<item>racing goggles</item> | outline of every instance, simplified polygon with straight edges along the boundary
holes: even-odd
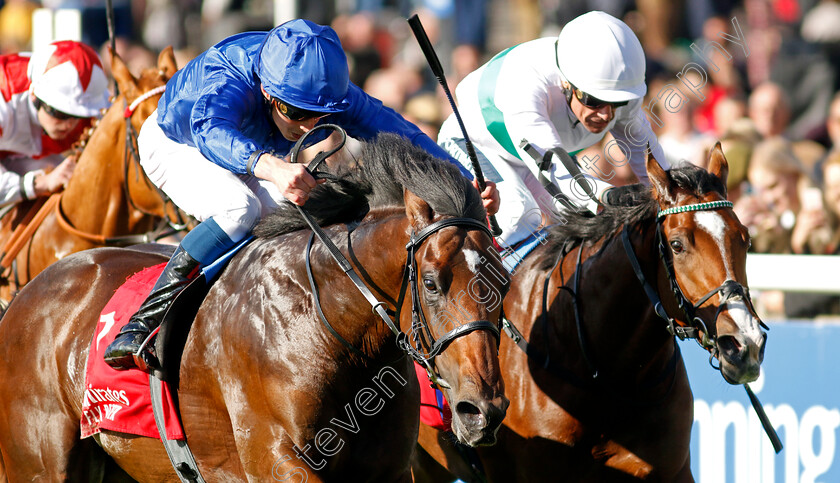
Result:
[[[84,119],[84,117],[76,116],[62,112],[47,104],[42,101],[36,97],[34,103],[36,111],[42,109],[50,116],[60,121],[64,121],[72,119]]]
[[[573,92],[575,96],[581,104],[590,109],[599,109],[605,106],[609,106],[615,109],[627,105],[630,101],[612,102],[604,101],[582,91],[573,85],[570,84]]]
[[[295,107],[280,100],[272,97],[271,101],[272,105],[284,116],[293,121],[298,122],[325,117],[327,113],[306,110]]]

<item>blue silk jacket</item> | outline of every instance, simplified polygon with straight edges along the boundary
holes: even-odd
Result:
[[[295,143],[282,136],[272,122],[269,107],[260,90],[260,81],[255,70],[255,62],[268,32],[246,32],[229,37],[195,58],[170,79],[158,105],[158,123],[166,135],[174,141],[196,147],[207,159],[237,174],[246,174],[248,158],[255,152],[271,152],[279,156],[287,155]],[[345,100],[349,106],[344,111],[329,114],[317,123],[334,123],[345,129],[349,136],[363,140],[373,140],[379,132],[392,132],[403,136],[436,157],[452,161],[470,180],[473,176],[418,128],[378,100],[366,94],[356,85],[349,83]],[[279,52],[275,49],[262,57],[262,62],[289,60],[288,52]],[[303,75],[289,77],[290,83],[299,82],[303,85],[329,87]],[[308,138],[313,144],[325,138],[329,132],[321,129]],[[313,100],[319,98],[319,92],[311,92]]]

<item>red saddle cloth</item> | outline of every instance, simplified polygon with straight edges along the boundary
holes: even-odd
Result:
[[[420,413],[420,421],[425,424],[436,429],[444,431],[451,431],[451,410],[448,403],[442,393],[431,385],[426,372],[422,366],[415,362],[415,369],[420,387],[421,402]]]
[[[106,429],[147,437],[160,438],[153,415],[148,374],[139,370],[116,371],[104,362],[102,355],[121,328],[144,301],[166,264],[162,263],[143,270],[133,275],[118,289],[102,311],[93,338],[87,363],[84,398],[82,407],[81,438],[85,438]],[[166,435],[168,439],[184,439],[184,433],[168,386],[165,382],[162,389]]]

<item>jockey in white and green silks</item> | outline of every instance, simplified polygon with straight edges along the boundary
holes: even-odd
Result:
[[[656,159],[663,163],[664,156],[642,108],[645,86],[645,59],[641,44],[626,24],[604,12],[589,12],[569,22],[557,37],[536,39],[505,50],[465,78],[456,89],[459,110],[486,178],[497,183],[502,206],[495,216],[503,232],[500,240],[504,246],[510,246],[526,238],[546,223],[553,223],[550,215],[563,207],[547,193],[535,176],[537,165],[520,147],[521,140],[527,140],[541,156],[550,148],[560,147],[572,155],[601,141],[608,131],[615,137],[601,155],[616,166],[626,163],[625,153],[639,181],[647,183],[645,164],[648,142]],[[551,167],[542,173],[574,202],[595,212],[598,204],[585,195],[556,157]],[[442,126],[437,143],[471,170],[462,133],[453,114]],[[600,197],[611,187],[608,180],[614,176],[612,169],[599,173],[600,177],[586,176],[595,194]],[[577,159],[583,172],[593,167],[596,158]]]

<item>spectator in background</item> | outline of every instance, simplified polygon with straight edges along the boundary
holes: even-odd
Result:
[[[436,139],[439,133],[440,127],[444,119],[442,113],[441,105],[440,101],[436,95],[432,93],[423,93],[409,99],[404,108],[403,114],[406,119],[416,125],[427,135],[432,139]]]
[[[663,108],[663,103],[657,103],[654,107],[655,114],[661,119],[662,127],[656,132],[668,163],[672,166],[688,163],[703,167],[707,163],[706,150],[712,143],[712,138],[696,129],[693,120],[695,111],[698,106],[698,102],[695,96],[688,96],[688,98],[676,112]],[[686,76],[692,84],[699,85],[698,74],[691,72]],[[669,75],[672,80],[675,75]]]
[[[396,65],[389,68],[385,68],[374,71],[368,76],[363,87],[365,92],[382,101],[384,105],[398,112],[402,111],[408,98],[419,91],[422,84],[422,79],[419,74],[403,65]]]
[[[829,106],[827,118],[825,122],[825,128],[829,143],[828,149],[824,157],[815,164],[814,171],[814,177],[817,183],[824,184],[824,165],[827,159],[840,152],[840,90],[834,96]]]
[[[824,182],[823,194],[827,216],[827,223],[832,234],[824,252],[832,254],[840,254],[840,152],[834,151],[826,160],[822,167],[822,175]]]
[[[777,136],[758,143],[753,152],[748,170],[748,178],[753,191],[753,195],[742,198],[735,209],[743,223],[749,227],[753,240],[753,251],[761,253],[822,253],[827,242],[826,230],[816,230],[811,212],[818,209],[814,200],[814,187],[804,167],[793,153],[790,143]],[[809,213],[804,215],[803,208]]]
[[[752,251],[763,253],[821,254],[832,251],[831,244],[833,235],[829,215],[824,207],[820,191],[811,183],[804,167],[795,157],[788,142],[778,136],[758,143],[750,161],[748,178],[754,190],[753,195],[741,197],[734,209],[742,222],[749,227],[752,239]],[[835,310],[837,297],[817,294],[797,293],[786,293],[778,291],[764,291],[758,298],[759,306],[772,315],[791,317],[810,317]]]
[[[716,104],[712,112],[713,118],[713,127],[714,125],[713,135],[719,139],[724,137],[738,120],[747,117],[747,107],[746,103],[742,97],[727,96],[720,99]]]
[[[789,123],[791,114],[789,101],[785,93],[778,84],[768,81],[757,86],[751,93],[748,99],[748,114],[760,135],[765,139],[777,136],[784,136]]]
[[[347,55],[350,72],[350,81],[357,85],[363,86],[369,75],[378,69],[384,67],[383,59],[375,45],[376,31],[375,17],[371,12],[363,11],[352,15],[336,17],[331,24],[336,31]]]
[[[713,42],[718,43],[722,42],[720,35],[724,33],[733,34],[733,26],[730,19],[719,16],[714,16],[703,22],[703,37],[695,41],[696,45],[703,49],[707,57],[701,58],[695,52],[691,53],[693,60],[705,66],[705,71],[708,76],[708,81],[703,90],[704,99],[696,107],[693,120],[696,130],[710,135],[716,132],[722,132],[726,129],[716,126],[715,111],[720,101],[732,97],[739,97],[743,95],[743,82],[738,67],[743,58],[738,52],[730,49],[726,51],[733,57],[729,58],[716,49],[708,47]],[[702,80],[698,79],[699,83],[694,85],[702,85]],[[691,71],[694,76],[698,76],[697,72]]]
[[[451,62],[455,85],[468,74],[480,66],[482,62],[482,56],[486,48],[488,0],[458,0],[454,2],[455,6],[454,28],[455,46],[453,50]]]

